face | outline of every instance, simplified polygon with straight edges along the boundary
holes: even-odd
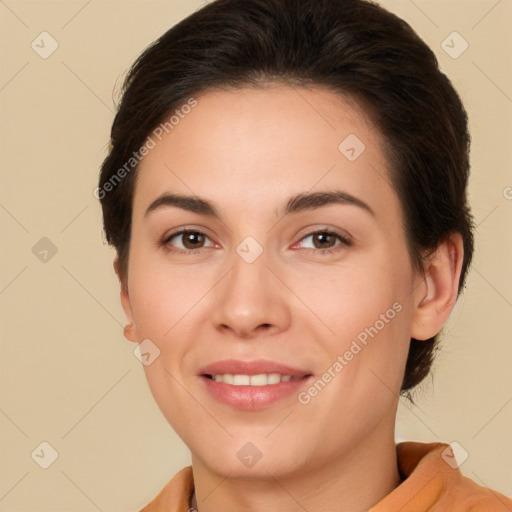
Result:
[[[413,271],[407,249],[399,200],[390,183],[390,174],[379,132],[354,100],[321,88],[306,89],[274,84],[258,89],[210,91],[196,98],[197,102],[141,161],[135,190],[128,276],[122,299],[127,316],[133,321],[133,341],[149,340],[161,352],[144,370],[152,393],[166,418],[192,451],[193,460],[215,471],[233,476],[281,475],[299,473],[349,456],[355,446],[371,445],[392,438],[397,401],[408,351],[418,277]]]

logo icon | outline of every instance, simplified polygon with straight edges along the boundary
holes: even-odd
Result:
[[[350,134],[339,144],[338,148],[341,153],[350,161],[354,161],[365,151],[366,147],[364,143],[354,134]]]
[[[248,442],[237,452],[237,456],[242,463],[249,468],[251,468],[262,458],[262,454],[260,450],[252,443]]]
[[[263,251],[263,249],[259,243],[252,237],[248,235],[238,246],[236,251],[247,263],[251,263],[255,261],[259,257]]]
[[[160,355],[160,350],[157,345],[153,343],[150,339],[145,339],[140,343],[136,346],[133,352],[136,358],[141,361],[144,366],[148,366],[152,364]]]
[[[46,469],[52,465],[58,457],[58,453],[47,441],[43,441],[32,451],[31,456],[32,458],[41,468]]]
[[[44,31],[37,36],[31,43],[31,48],[43,59],[47,59],[56,51],[58,47],[58,43],[49,33]]]
[[[454,31],[447,36],[441,43],[441,47],[452,59],[456,59],[462,55],[466,51],[469,46],[468,42],[462,37],[460,33]]]
[[[42,237],[32,248],[32,252],[42,263],[46,263],[50,261],[56,253],[57,253],[58,249],[52,241],[46,237]]]
[[[441,457],[454,469],[458,468],[469,456],[468,452],[457,442],[453,441],[445,449],[441,454]]]

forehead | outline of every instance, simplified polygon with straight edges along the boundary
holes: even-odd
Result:
[[[268,84],[264,87],[208,91],[189,102],[192,108],[176,109],[172,124],[161,125],[158,135],[150,134],[156,145],[143,159],[139,167],[134,209],[142,209],[163,192],[179,192],[207,197],[226,205],[247,206],[264,201],[269,207],[281,202],[282,197],[313,190],[345,189],[352,194],[366,197],[368,201],[381,202],[394,199],[388,176],[387,162],[384,156],[382,138],[367,114],[354,99],[320,87],[310,88],[296,87],[280,84]]]

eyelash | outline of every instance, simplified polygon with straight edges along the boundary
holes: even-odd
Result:
[[[332,230],[318,230],[309,233],[300,239],[301,242],[310,237],[319,234],[331,235],[337,238],[341,243],[331,248],[306,248],[309,250],[323,254],[333,254],[344,248],[342,247],[349,247],[353,244],[349,239]],[[173,252],[179,254],[196,254],[201,252],[204,248],[186,250],[173,247],[169,247],[169,244],[173,239],[182,235],[191,234],[195,234],[204,235],[206,238],[210,238],[206,234],[198,230],[184,229],[166,237],[161,241],[161,245],[166,247],[169,252]]]

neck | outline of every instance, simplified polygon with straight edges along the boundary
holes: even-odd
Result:
[[[395,443],[393,436],[388,436],[387,442],[383,442],[382,436],[373,439],[364,438],[364,443],[358,444],[342,454],[337,454],[325,464],[317,466],[289,475],[274,477],[270,467],[260,479],[233,479],[213,472],[197,458],[192,457],[195,491],[191,506],[199,512],[218,512],[226,510],[242,510],[250,512],[266,512],[270,510],[289,512],[300,509],[318,512],[339,512],[343,511],[364,512],[377,503],[401,483],[397,464]]]

